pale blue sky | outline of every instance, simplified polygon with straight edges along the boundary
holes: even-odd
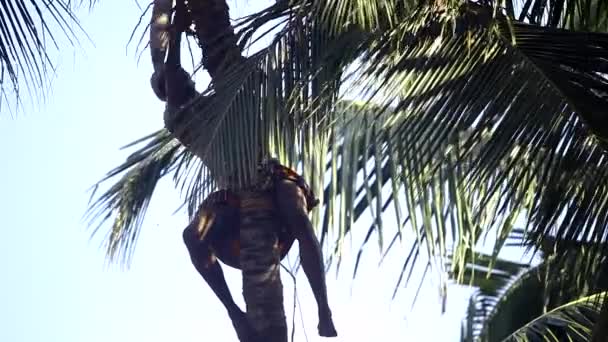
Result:
[[[79,11],[81,21],[95,45],[84,42],[82,50],[65,49],[55,58],[59,76],[53,81],[53,90],[45,104],[36,109],[29,105],[15,119],[7,112],[0,113],[0,155],[3,159],[0,174],[1,245],[0,250],[0,342],[95,342],[237,341],[231,325],[221,305],[192,267],[181,241],[181,231],[188,221],[184,212],[173,214],[181,201],[169,182],[163,182],[149,209],[132,267],[127,272],[116,267],[105,267],[99,237],[89,241],[89,232],[82,219],[89,196],[87,189],[124,158],[129,151],[118,151],[120,147],[161,127],[163,104],[155,98],[148,84],[151,69],[146,51],[140,64],[133,47],[125,49],[129,35],[141,12],[131,0],[119,12],[109,6],[117,1],[101,1],[92,12]],[[316,330],[316,307],[303,274],[298,275],[298,292],[304,319],[304,328],[298,313],[296,317],[296,341],[306,341],[303,328],[309,341],[457,341],[468,292],[450,288],[447,314],[440,316],[439,294],[436,283],[426,283],[413,310],[409,308],[417,286],[416,279],[391,302],[391,296],[406,250],[396,250],[381,268],[376,268],[379,257],[375,242],[371,244],[357,281],[351,283],[352,261],[359,245],[346,249],[346,260],[338,277],[331,271],[328,285],[339,337],[334,339],[319,339]],[[242,15],[262,6],[262,2],[251,0],[232,8],[232,16]],[[228,270],[228,279],[235,297],[241,304],[240,274]],[[284,276],[286,310],[291,321],[293,285],[289,277]],[[357,224],[358,229],[366,229],[368,224]]]

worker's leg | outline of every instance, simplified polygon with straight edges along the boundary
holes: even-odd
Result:
[[[279,211],[284,222],[293,233],[299,244],[300,256],[304,272],[307,277],[318,305],[319,319],[319,323],[318,327],[320,336],[331,337],[338,336],[334,326],[328,301],[322,252],[318,241],[315,235],[313,227],[308,217],[306,199],[302,190],[295,182],[287,180],[281,180],[276,183],[276,200]]]
[[[183,238],[187,248],[193,265],[225,307],[241,342],[252,341],[252,330],[249,325],[245,314],[234,301],[228,287],[221,267],[207,242],[199,240],[199,235],[197,227],[197,220],[186,228],[183,233]]]

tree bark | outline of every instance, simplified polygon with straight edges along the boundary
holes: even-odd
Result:
[[[287,327],[283,303],[283,291],[280,276],[280,260],[277,235],[280,225],[272,193],[257,191],[241,192],[241,206],[240,259],[243,283],[243,294],[246,304],[247,318],[256,335],[246,342],[288,342]],[[214,84],[221,80],[223,71],[245,60],[237,43],[237,39],[229,19],[229,9],[225,0],[188,0],[187,5],[195,25],[195,31],[203,52],[203,65],[210,75]]]
[[[240,236],[241,244],[240,259],[243,283],[243,295],[245,299],[247,316],[257,336],[256,341],[271,342],[287,342],[287,328],[283,302],[283,290],[280,275],[280,252],[278,246],[277,228],[280,224],[275,207],[272,193],[256,192],[242,192],[241,197],[241,225]]]
[[[229,15],[229,8],[225,0],[189,0],[188,5],[195,27],[196,36],[203,51],[203,65],[215,82],[221,75],[221,71],[246,59],[241,55],[241,51],[237,44],[237,38],[231,25]]]

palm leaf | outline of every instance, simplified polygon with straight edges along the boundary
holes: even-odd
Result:
[[[565,234],[599,236],[606,228],[601,222],[606,212],[602,202],[586,200],[592,193],[597,198],[606,198],[603,188],[591,187],[591,180],[604,179],[602,133],[588,128],[598,126],[590,123],[593,113],[584,109],[587,95],[564,97],[575,86],[557,74],[570,70],[574,79],[590,67],[571,64],[568,68],[562,67],[565,62],[538,56],[551,55],[553,34],[564,38],[560,42],[572,39],[571,46],[585,49],[576,34],[516,23],[514,31],[499,27],[499,39],[492,38],[492,30],[470,31],[469,36],[437,35],[438,29],[428,17],[417,24],[409,22],[387,34],[388,37],[415,37],[412,47],[388,56],[383,51],[400,42],[388,40],[367,55],[368,64],[360,69],[360,93],[370,94],[379,106],[375,120],[388,131],[392,139],[372,142],[385,148],[380,155],[385,158],[388,150],[397,151],[398,168],[404,175],[396,181],[403,183],[408,203],[423,203],[414,207],[408,207],[410,213],[422,213],[415,221],[422,222],[436,247],[428,246],[432,254],[441,256],[445,248],[445,229],[455,230],[461,245],[467,245],[472,237],[494,225],[502,226],[499,236],[506,237],[520,213],[527,213],[531,222],[542,231],[551,228],[546,216],[556,217],[564,210],[549,207],[550,200],[579,209],[578,213],[592,222],[599,220],[597,224],[583,225],[569,221],[560,221]],[[585,159],[586,166],[567,173],[573,190],[555,199],[551,186],[559,181],[553,179],[547,180],[547,174],[564,175],[567,161],[575,156],[577,166]],[[603,46],[604,35],[590,36],[594,46]],[[468,137],[461,147],[455,145],[455,139],[464,132]],[[599,89],[604,87],[605,79],[599,77],[591,82]],[[540,37],[535,46],[524,44],[530,36]],[[505,43],[513,38],[524,43],[514,48]],[[446,216],[455,226],[439,226]],[[447,182],[446,174],[456,175],[458,182]],[[588,73],[597,73],[602,66],[600,62],[593,67]],[[478,218],[487,218],[480,225],[470,224]],[[454,184],[441,194],[436,189],[445,189],[446,183]],[[568,107],[582,108],[579,116]],[[406,90],[400,99],[397,95],[402,89]],[[402,101],[395,107],[391,105],[397,100]],[[581,60],[592,60],[581,54]],[[505,238],[500,238],[497,245],[501,245]]]
[[[595,322],[597,321],[604,295],[594,295],[587,297],[579,297],[575,300],[565,304],[543,314],[543,286],[538,274],[539,268],[535,267],[527,270],[519,276],[506,287],[498,298],[485,294],[482,289],[472,297],[468,310],[469,314],[463,325],[461,341],[471,342],[514,341],[589,341]],[[490,311],[484,311],[484,305],[491,307]]]
[[[0,109],[2,103],[12,98],[17,99],[17,104],[21,103],[21,85],[25,86],[29,94],[37,97],[45,94],[50,74],[54,73],[54,68],[51,60],[47,52],[51,47],[59,51],[61,43],[57,41],[56,36],[59,31],[68,41],[63,43],[73,45],[78,43],[78,31],[83,32],[78,21],[73,12],[69,1],[61,0],[56,1],[50,0],[13,0],[0,2]],[[91,0],[91,6],[95,1]]]
[[[184,113],[185,119],[203,119],[207,124],[193,127],[206,141],[202,147],[214,169],[226,173],[236,169],[246,184],[260,152],[275,154],[285,163],[299,168],[323,198],[324,207],[312,216],[324,237],[332,227],[336,232],[336,256],[355,221],[366,208],[374,208],[374,230],[382,233],[382,213],[396,200],[396,208],[407,209],[399,224],[412,229],[419,238],[412,251],[424,248],[428,254],[442,259],[447,256],[447,248],[453,244],[456,263],[464,263],[470,255],[470,248],[489,227],[499,227],[496,251],[503,245],[516,219],[523,215],[544,234],[558,223],[558,237],[586,235],[598,242],[604,236],[605,200],[605,179],[604,132],[594,122],[603,115],[593,110],[607,108],[603,95],[594,95],[605,88],[605,80],[601,77],[602,57],[606,52],[605,34],[584,34],[507,21],[493,18],[491,9],[468,6],[444,13],[429,7],[377,5],[371,22],[360,8],[369,2],[330,2],[353,10],[353,16],[332,15],[330,23],[318,14],[333,6],[323,2],[305,2],[285,20],[285,25],[270,45],[253,56],[234,73],[198,99]],[[205,168],[200,165],[179,171],[190,208],[195,208],[203,191]],[[343,101],[345,95],[362,97],[362,104]],[[573,219],[562,220],[559,215],[569,208]],[[114,237],[118,242],[130,236],[120,233]],[[253,31],[262,25],[251,19]],[[586,106],[587,98],[599,106]],[[592,94],[580,87],[598,89]],[[375,21],[383,30],[373,28]]]
[[[348,22],[372,29],[379,27],[383,30],[399,23],[398,17],[407,15],[421,7],[433,7],[446,10],[447,12],[455,10],[459,6],[465,4],[483,4],[495,9],[495,13],[499,13],[515,21],[556,28],[574,29],[584,31],[600,31],[605,32],[608,28],[608,1],[604,0],[518,0],[496,1],[459,1],[447,4],[442,1],[390,1],[376,0],[366,1],[339,0],[325,3],[320,8],[319,12],[334,23],[333,28],[339,31],[343,22]]]
[[[471,297],[465,320],[462,327],[461,341],[471,342],[476,341],[482,342],[499,341],[543,313],[543,301],[544,297],[543,288],[543,264],[534,267],[501,259],[496,260],[494,267],[488,273],[481,267],[484,263],[486,267],[495,259],[488,255],[479,254],[475,264],[470,264],[466,266],[465,276],[461,283],[479,287]]]
[[[315,181],[315,176],[323,173],[330,144],[329,135],[337,119],[327,115],[335,104],[340,86],[342,69],[368,38],[360,30],[352,30],[333,37],[310,18],[297,13],[291,17],[285,29],[279,32],[270,45],[249,57],[247,62],[234,68],[221,82],[217,82],[188,108],[181,113],[183,126],[194,132],[206,132],[194,145],[194,150],[205,156],[206,166],[219,174],[235,176],[237,186],[248,187],[255,176],[259,155],[276,155],[287,165],[302,168],[302,172],[310,179],[314,190],[321,194],[324,183]],[[330,46],[341,48],[341,54],[337,54]],[[197,207],[195,201],[189,207]]]
[[[550,27],[575,29],[587,31],[601,31],[606,32],[608,27],[608,21],[606,21],[608,8],[608,3],[604,0],[582,1],[569,1],[561,0],[557,1],[537,0],[513,1],[511,0],[506,2],[505,6],[506,12],[514,19],[521,21],[526,21],[533,24],[544,24]]]
[[[135,247],[140,228],[147,208],[159,180],[173,169],[178,168],[191,156],[167,131],[161,130],[139,141],[148,143],[130,155],[123,164],[109,172],[94,188],[91,198],[95,196],[96,191],[101,183],[118,175],[123,174],[121,178],[90,205],[87,216],[91,223],[98,221],[94,234],[104,222],[114,216],[112,227],[105,240],[107,257],[111,261],[119,260],[124,264],[128,265],[131,257],[131,252]]]
[[[598,318],[601,305],[605,298],[606,293],[602,293],[578,299],[557,308],[541,316],[518,330],[503,340],[503,342],[525,342],[546,341],[550,342],[571,341],[589,341],[593,330],[594,325]]]
[[[608,290],[608,281],[606,269],[607,265],[604,258],[597,258],[598,253],[595,251],[598,247],[593,244],[577,242],[575,243],[569,243],[569,247],[565,250],[559,251],[549,250],[548,253],[544,252],[546,262],[545,288],[546,308],[554,308],[581,296],[585,296],[600,291],[604,291]]]
[[[462,341],[500,341],[547,311],[561,306],[573,300],[608,289],[604,271],[590,276],[584,269],[596,268],[598,261],[588,259],[590,245],[579,244],[571,246],[569,258],[557,257],[554,253],[544,254],[542,262],[535,266],[528,264],[521,264],[481,253],[474,253],[470,259],[474,261],[463,265],[452,265],[452,277],[460,284],[471,285],[478,288],[471,297],[461,336]],[[521,246],[526,241],[518,228],[509,237],[509,244]]]

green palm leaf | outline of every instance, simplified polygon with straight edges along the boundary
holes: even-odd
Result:
[[[379,246],[388,249],[395,244],[384,243],[382,214],[392,207],[401,212],[398,226],[412,229],[419,238],[412,248],[415,256],[421,247],[430,255],[443,259],[453,244],[455,263],[465,263],[475,242],[491,227],[498,227],[497,254],[517,219],[525,215],[538,236],[531,236],[539,242],[555,227],[560,241],[585,236],[598,243],[605,234],[606,200],[605,133],[601,122],[606,106],[603,56],[607,54],[606,34],[585,34],[514,22],[510,24],[499,16],[495,18],[490,7],[466,6],[438,12],[435,8],[410,5],[400,8],[396,2],[351,1],[297,3],[293,12],[277,5],[245,23],[242,32],[256,31],[264,20],[283,18],[285,25],[272,43],[198,99],[183,113],[193,132],[200,132],[200,147],[206,152],[214,169],[223,173],[236,172],[243,183],[248,183],[260,152],[277,155],[285,163],[299,168],[325,203],[312,215],[324,238],[334,228],[335,254],[339,256],[345,238],[363,211],[373,208],[373,226],[369,230],[379,232]],[[205,190],[211,189],[213,179],[206,176],[205,168],[200,164],[179,170],[178,175],[192,214]],[[359,96],[363,103],[346,102],[344,96]],[[117,233],[112,239],[129,239],[129,234]],[[408,258],[404,270],[417,258]]]
[[[139,232],[146,210],[159,180],[172,170],[181,168],[184,163],[188,163],[191,156],[166,130],[161,130],[132,144],[149,141],[146,145],[131,154],[123,164],[108,173],[94,188],[91,198],[95,195],[97,189],[101,183],[118,175],[123,174],[121,178],[101,195],[96,201],[91,204],[86,217],[92,222],[97,221],[98,225],[93,233],[96,233],[100,226],[114,214],[112,227],[106,238],[106,254],[110,260],[120,260],[124,264],[128,264],[136,244]]]
[[[333,28],[339,31],[342,23],[349,22],[369,28],[384,28],[400,23],[399,17],[407,16],[421,7],[433,7],[446,10],[446,12],[453,11],[463,4],[483,4],[496,9],[496,13],[501,13],[511,20],[556,28],[572,29],[584,31],[601,31],[605,33],[608,28],[608,0],[560,0],[556,1],[542,0],[518,0],[496,1],[457,1],[446,4],[442,1],[423,2],[419,1],[374,0],[368,1],[346,0],[338,0],[325,3],[319,7],[322,14],[334,22]]]
[[[606,32],[608,25],[607,17],[608,11],[608,4],[605,0],[581,1],[567,1],[527,0],[525,1],[507,1],[505,5],[506,11],[511,17],[520,21],[527,21],[534,24],[543,24],[550,27],[574,29],[589,31],[601,31]]]
[[[499,341],[508,336],[513,332],[542,314],[544,301],[542,270],[543,264],[534,267],[501,259],[496,260],[494,267],[488,272],[478,266],[485,264],[486,268],[494,259],[490,256],[480,254],[474,265],[467,265],[464,278],[461,283],[471,285],[478,288],[471,297],[467,311],[467,316],[463,324],[461,336],[461,341],[466,342],[478,341],[483,342]]]
[[[467,316],[464,322],[461,337],[462,341],[477,341],[484,342],[501,341],[548,311],[554,309],[572,301],[608,289],[608,283],[604,271],[590,275],[585,269],[595,269],[599,261],[590,259],[589,244],[571,245],[569,257],[558,257],[552,252],[543,255],[543,260],[536,266],[514,262],[481,253],[472,253],[471,262],[464,265],[452,265],[452,277],[460,284],[471,285],[477,288],[470,300]],[[508,244],[522,247],[525,240],[520,229],[516,229],[509,237]]]
[[[503,340],[503,342],[524,342],[547,341],[551,342],[570,341],[589,341],[595,324],[598,318],[601,305],[605,298],[606,293],[602,293],[578,299],[557,308],[541,316],[518,330]]]
[[[606,212],[602,203],[588,200],[591,193],[598,198],[606,198],[603,187],[592,186],[590,180],[605,179],[602,142],[605,133],[588,128],[603,127],[592,124],[593,110],[585,111],[585,100],[594,98],[586,95],[567,97],[563,95],[577,86],[576,76],[599,72],[600,62],[587,71],[588,66],[577,65],[563,66],[568,60],[552,60],[538,55],[552,56],[551,35],[556,34],[573,47],[585,51],[581,38],[571,32],[551,30],[516,23],[513,30],[498,26],[498,38],[493,38],[492,30],[471,31],[469,36],[438,35],[439,30],[428,17],[417,24],[409,22],[386,35],[400,40],[407,35],[398,32],[412,32],[411,37],[422,40],[404,51],[387,56],[383,52],[400,42],[395,41],[380,45],[367,56],[369,63],[361,68],[360,86],[362,93],[373,94],[372,100],[380,106],[374,121],[390,132],[391,140],[379,142],[387,150],[397,151],[398,169],[404,174],[400,180],[406,189],[406,202],[423,204],[408,207],[409,212],[422,213],[415,221],[422,222],[435,247],[429,245],[430,253],[441,256],[445,248],[445,231],[451,225],[440,226],[447,216],[454,223],[450,229],[459,231],[454,236],[465,246],[482,231],[493,225],[502,226],[498,237],[506,237],[519,213],[526,213],[532,225],[545,235],[564,208],[571,207],[592,224],[584,225],[568,221],[559,221],[561,231],[570,236],[600,236],[606,227],[601,222]],[[571,192],[556,194],[553,188],[562,180],[547,178],[547,174],[569,178]],[[585,159],[585,167],[568,172],[569,160],[575,156],[577,167]],[[604,35],[591,36],[592,46],[603,46]],[[605,80],[600,77],[591,81],[597,89],[605,88]],[[540,37],[535,46],[526,45],[525,40],[532,36]],[[522,43],[514,48],[505,43],[510,40],[511,36]],[[457,182],[447,182],[446,174],[456,175]],[[463,133],[468,137],[461,145],[456,138]],[[580,118],[569,106],[582,108]],[[435,189],[444,189],[446,182],[453,185],[441,194]],[[563,207],[551,207],[551,200],[560,203]],[[471,224],[479,218],[486,218],[480,225]],[[589,61],[586,53],[576,57]],[[604,99],[601,106],[593,108],[606,108]],[[498,247],[505,241],[499,238]],[[476,189],[467,194],[466,189]],[[570,76],[558,76],[563,72]]]
[[[78,31],[82,31],[80,25],[71,8],[71,2],[62,0],[57,1],[49,0],[14,0],[0,2],[0,105],[5,100],[16,98],[17,104],[21,103],[21,84],[25,86],[31,96],[45,95],[39,91],[47,89],[48,75],[54,72],[53,64],[47,52],[50,47],[58,50],[61,43],[57,41],[56,36],[58,31],[67,38],[67,43],[73,45],[78,42]],[[91,6],[95,1],[91,0]]]

